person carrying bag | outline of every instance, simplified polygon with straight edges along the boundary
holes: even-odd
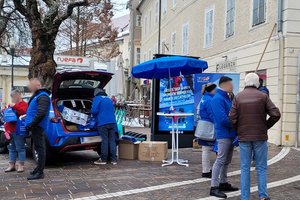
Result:
[[[213,148],[215,141],[215,132],[213,114],[211,107],[211,101],[215,93],[216,89],[216,85],[212,83],[209,83],[202,86],[202,98],[199,104],[199,112],[200,118],[198,122],[197,121],[197,125],[195,133],[195,137],[198,138],[198,142],[202,147],[202,177],[209,178],[211,178],[211,170],[212,168],[210,160],[210,155],[213,149]]]

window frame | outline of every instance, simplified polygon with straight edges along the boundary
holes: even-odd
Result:
[[[234,36],[235,32],[235,25],[236,9],[236,0],[226,0],[225,4],[226,2],[225,18],[225,22],[224,31],[225,29],[224,33],[225,39],[232,38],[230,37]],[[227,29],[227,25],[228,25],[227,21],[228,15],[228,1],[232,1],[234,3],[234,7],[230,9],[233,10],[233,23],[232,21],[233,25],[232,32],[231,34],[228,34]]]
[[[181,51],[182,55],[187,55],[189,54],[189,50],[190,36],[190,27],[189,22],[187,22],[183,24],[182,27],[182,46]],[[186,48],[186,52],[184,52],[185,48],[184,50],[184,41],[185,43],[184,32],[186,26],[187,28],[187,37]]]
[[[140,64],[141,62],[141,49],[142,48],[138,47],[136,49],[136,64]]]
[[[172,54],[176,54],[176,46],[177,48],[176,44],[176,39],[177,35],[176,32],[172,32],[171,35],[171,52]],[[175,38],[172,37],[175,36]],[[174,38],[175,40],[173,40]]]
[[[205,9],[204,16],[205,14],[204,19],[204,37],[203,46],[205,49],[210,48],[213,46],[214,35],[214,31],[215,15],[215,6],[213,5],[208,7]],[[212,22],[211,39],[211,43],[209,44],[208,45],[206,40],[207,30],[207,15],[211,10],[213,13],[212,18]]]
[[[251,0],[251,8],[250,12],[251,12],[250,18],[251,16],[250,21],[250,28],[254,28],[263,24],[266,24],[267,20],[267,13],[268,11],[267,6],[268,8],[267,4],[267,0],[255,0]],[[260,2],[260,1],[264,1],[264,21],[259,21],[258,23],[254,23],[254,2],[257,1],[258,1],[258,5]],[[259,9],[259,5],[258,6]]]

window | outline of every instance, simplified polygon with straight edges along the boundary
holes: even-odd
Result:
[[[168,9],[167,1],[169,0],[162,0],[162,13],[164,17],[167,13],[167,7]]]
[[[226,38],[230,37],[230,36],[234,35],[234,26],[235,10],[235,0],[227,0],[227,4],[226,17]]]
[[[144,62],[147,61],[147,53],[144,53]]]
[[[176,32],[175,32],[171,34],[171,50],[172,54],[176,54]]]
[[[149,29],[147,30],[151,31],[152,21],[152,11],[150,11],[149,14]]]
[[[141,15],[137,15],[136,22],[136,26],[141,27],[142,23],[141,25],[141,18],[142,20]]]
[[[182,28],[182,53],[183,55],[187,55],[189,51],[189,24],[187,23],[183,25]]]
[[[147,15],[144,19],[144,30],[145,36],[147,34],[148,28],[148,22]]]
[[[141,50],[142,49],[138,48],[136,50],[136,64],[140,64],[141,62],[140,63],[141,59],[140,61],[141,57]]]
[[[159,1],[156,1],[155,8],[155,22],[157,25],[159,18]]]
[[[204,39],[204,47],[207,48],[212,46],[213,41],[213,37],[214,21],[214,8],[210,8],[205,11],[205,29],[204,34],[205,32]]]
[[[252,26],[254,26],[264,23],[266,19],[266,0],[253,0],[253,7],[252,16],[253,14],[252,19]]]
[[[173,8],[175,8],[177,4],[177,0],[173,0]]]

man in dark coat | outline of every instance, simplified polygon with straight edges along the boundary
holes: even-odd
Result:
[[[267,189],[267,161],[268,147],[267,143],[268,137],[267,131],[280,119],[281,115],[278,108],[274,104],[268,96],[268,95],[258,90],[259,84],[259,78],[257,74],[253,73],[249,73],[245,78],[245,89],[237,95],[234,99],[230,114],[230,119],[234,127],[237,131],[239,141],[240,153],[241,175],[241,199],[246,200],[250,199],[250,172],[252,156],[255,155],[254,158],[256,165],[259,198],[262,200],[269,200]]]

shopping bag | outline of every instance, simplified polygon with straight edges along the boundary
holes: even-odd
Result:
[[[195,137],[201,139],[201,140],[210,141],[214,141],[215,139],[215,133],[214,124],[208,121],[200,120],[199,120],[197,124],[197,126],[195,132]]]
[[[25,119],[23,118],[24,119],[19,119],[17,120],[16,131],[16,135],[23,136],[28,136],[29,133],[26,131],[25,124]]]
[[[5,122],[16,122],[18,118],[16,113],[15,110],[14,110],[10,107],[6,109],[5,109],[3,113],[3,117]]]

